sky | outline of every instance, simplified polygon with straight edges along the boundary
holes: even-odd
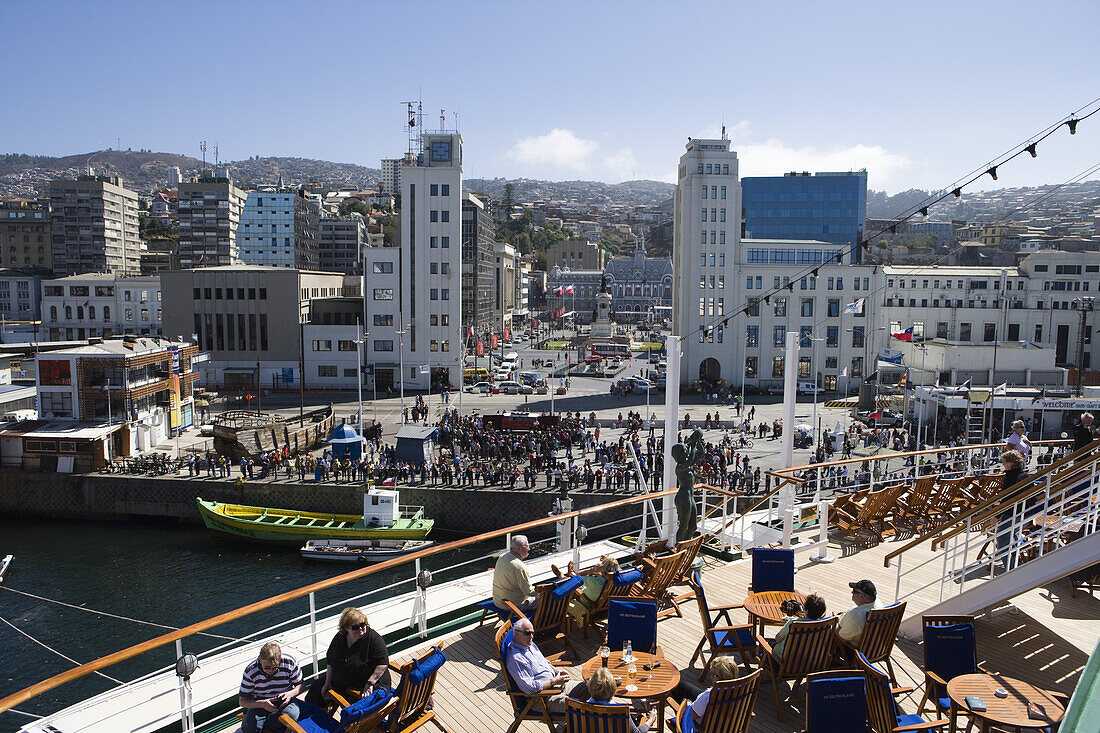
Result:
[[[718,136],[724,123],[744,176],[867,168],[870,188],[895,192],[910,188],[941,189],[1100,96],[1099,2],[1083,2],[729,2],[565,1],[367,2],[216,1],[68,2],[0,2],[0,26],[6,29],[0,49],[0,152],[65,155],[117,146],[200,156],[199,141],[217,142],[223,161],[259,156],[300,156],[379,167],[379,160],[406,151],[404,101],[422,99],[426,129],[438,129],[440,109],[464,137],[464,176],[619,181],[644,178],[673,182],[688,137]],[[1100,161],[1100,114],[1082,123],[1072,138],[1065,128],[1040,145],[1038,158],[1020,157],[975,189],[1063,182]]]

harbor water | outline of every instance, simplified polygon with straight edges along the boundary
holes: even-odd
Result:
[[[0,556],[10,553],[16,557],[0,588],[0,658],[3,662],[0,698],[70,668],[167,632],[159,628],[89,612],[93,610],[173,627],[185,626],[291,589],[349,572],[356,565],[305,561],[294,548],[271,548],[214,540],[201,526],[147,523],[90,523],[0,519]],[[114,686],[111,681],[91,675],[17,706],[16,710],[35,715],[50,713]],[[318,608],[346,597],[413,577],[411,564],[358,582],[317,595]],[[124,682],[174,662],[174,645],[102,671]],[[435,583],[459,572],[441,573],[437,569],[496,549],[486,546],[447,553],[424,564],[436,572]],[[260,615],[212,631],[235,639],[268,625]],[[308,611],[308,600],[303,597],[269,613],[270,622]],[[0,732],[14,731],[32,719],[12,711],[0,715]],[[193,637],[185,642],[185,651],[199,651],[222,643],[222,639]],[[25,594],[73,605],[73,609]],[[485,569],[479,562],[462,571]],[[42,644],[74,660],[63,659]],[[397,592],[412,590],[409,583]],[[339,614],[339,607],[325,615]]]

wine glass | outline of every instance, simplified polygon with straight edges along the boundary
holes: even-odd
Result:
[[[633,692],[638,690],[638,687],[634,684],[637,672],[637,668],[635,664],[631,663],[628,667],[628,675],[630,683],[625,688],[626,691]]]
[[[600,646],[598,651],[601,658],[601,666],[606,668],[608,664],[608,661],[610,653],[610,648],[606,644]]]

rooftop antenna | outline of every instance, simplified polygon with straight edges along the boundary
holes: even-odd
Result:
[[[406,121],[404,127],[407,137],[407,154],[414,155],[419,151],[419,130],[422,126],[422,106],[419,100],[400,102],[407,107]]]
[[[202,155],[203,169],[205,173],[206,165],[206,160],[207,142],[203,139],[200,143],[200,148]]]
[[[440,132],[446,132],[445,121],[445,110],[441,108],[440,113]]]
[[[453,112],[454,125],[454,129],[455,133],[459,133],[459,116],[457,112]]]
[[[218,144],[219,143],[215,142],[214,150],[215,154],[215,168],[217,168],[220,162],[219,153],[219,149]]]

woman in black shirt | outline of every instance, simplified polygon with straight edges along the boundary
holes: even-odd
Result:
[[[349,607],[342,612],[339,621],[339,629],[329,646],[326,656],[327,668],[324,677],[318,678],[310,688],[305,700],[322,707],[332,703],[327,694],[329,690],[335,690],[343,694],[347,690],[358,690],[366,697],[376,688],[391,686],[388,664],[388,654],[385,643],[381,636],[368,625],[366,616],[357,608]]]

